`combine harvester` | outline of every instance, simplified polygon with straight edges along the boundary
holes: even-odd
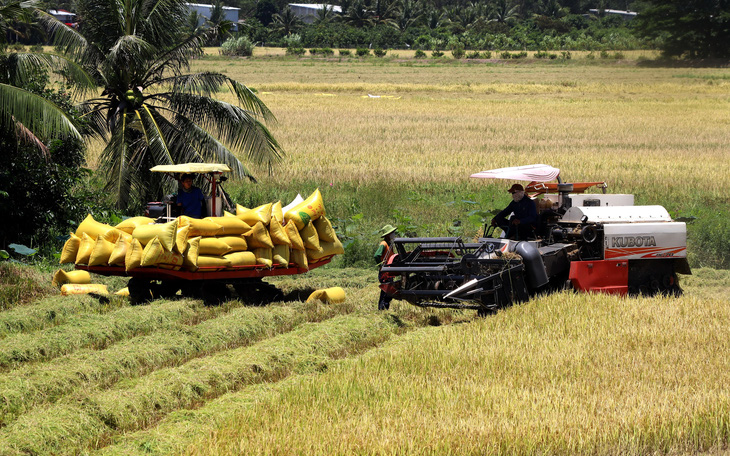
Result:
[[[485,226],[484,236],[473,242],[466,242],[458,237],[416,238],[396,238],[391,247],[393,254],[381,269],[381,288],[391,296],[424,307],[475,309],[480,314],[487,314],[514,303],[523,302],[536,294],[570,287],[583,292],[602,292],[621,295],[681,294],[676,273],[691,274],[686,257],[686,224],[672,220],[663,206],[634,206],[634,196],[627,194],[606,194],[605,182],[565,183],[559,178],[559,169],[546,165],[529,165],[485,171],[470,176],[480,178],[530,181],[524,192],[536,202],[538,221],[531,236],[524,240],[513,240],[494,236],[494,229]],[[584,194],[592,186],[604,190],[599,194]]]

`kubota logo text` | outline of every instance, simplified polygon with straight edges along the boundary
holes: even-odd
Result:
[[[642,247],[655,246],[657,245],[654,236],[619,236],[611,238],[611,247]]]

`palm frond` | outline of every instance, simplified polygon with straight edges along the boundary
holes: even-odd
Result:
[[[155,164],[175,164],[174,158],[168,146],[168,142],[161,128],[160,123],[163,119],[155,111],[148,106],[142,106],[137,112],[137,116],[141,124],[144,131],[145,141]]]
[[[169,99],[170,108],[176,117],[184,117],[197,124],[202,128],[215,133],[221,140],[232,148],[243,152],[248,159],[259,165],[263,165],[270,169],[275,164],[281,161],[283,155],[283,151],[278,143],[264,125],[254,114],[235,105],[218,100],[191,94],[174,94]]]
[[[22,124],[37,136],[45,139],[71,136],[81,139],[78,126],[65,112],[49,100],[17,87],[5,84],[0,84],[0,122],[5,129],[18,122]]]
[[[84,68],[73,61],[65,57],[56,55],[39,53],[12,53],[8,58],[8,67],[10,70],[10,83],[14,85],[21,86],[28,82],[29,77],[38,71],[46,71],[51,70],[60,72],[63,76],[77,88],[82,91],[97,87],[93,78]]]

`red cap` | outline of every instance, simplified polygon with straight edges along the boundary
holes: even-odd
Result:
[[[519,191],[524,191],[524,187],[520,184],[513,184],[508,191],[509,193],[513,193]]]

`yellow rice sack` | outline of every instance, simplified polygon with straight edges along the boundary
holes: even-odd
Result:
[[[271,202],[266,204],[262,205],[255,208],[239,212],[238,206],[237,209],[237,217],[253,227],[257,222],[261,222],[265,225],[269,225],[271,218],[271,210],[273,205]]]
[[[202,237],[198,236],[188,240],[186,248],[184,252],[183,259],[183,267],[187,270],[194,271],[198,269],[197,263],[199,248],[199,243]]]
[[[198,272],[213,271],[227,268],[231,266],[231,261],[223,257],[214,256],[206,255],[198,255],[197,260]]]
[[[148,243],[143,250],[140,266],[145,267],[153,266],[164,267],[171,269],[179,269],[183,262],[182,256],[180,253],[168,250],[163,246],[159,238],[156,237]]]
[[[301,229],[299,233],[302,239],[305,249],[320,250],[320,245],[319,238],[316,230],[311,222],[309,222]]]
[[[134,217],[128,218],[116,225],[117,226],[114,227],[131,235],[134,230],[138,226],[151,224],[155,223],[155,219],[143,216]]]
[[[279,221],[274,217],[272,217],[269,227],[269,232],[271,240],[274,245],[282,245],[291,246],[291,241],[290,241],[286,231]]]
[[[303,241],[297,228],[295,223],[290,220],[284,227],[288,238],[290,239],[292,249],[304,251],[305,247]]]
[[[141,243],[137,239],[133,239],[128,248],[125,257],[125,270],[128,271],[135,268],[140,267],[143,253],[143,247]]]
[[[178,225],[178,220],[176,219],[163,224],[143,225],[136,227],[132,234],[135,239],[139,240],[142,245],[145,246],[156,237],[157,237],[165,249],[171,252],[175,247]]]
[[[114,244],[118,241],[119,238],[125,238],[131,242],[132,235],[116,228],[114,228],[102,234],[97,238],[101,238],[105,240]]]
[[[253,252],[256,258],[256,265],[264,265],[270,269],[273,267],[273,248],[257,248],[253,250]]]
[[[179,227],[179,225],[176,233],[175,250],[179,253],[183,254],[187,246],[187,242],[190,228],[189,226]]]
[[[273,251],[273,255],[272,260],[274,265],[285,267],[288,267],[290,260],[290,247],[286,245],[275,245]]]
[[[288,204],[284,207],[282,209],[283,214],[284,212],[284,216],[286,219],[286,213],[290,211],[290,210],[298,205],[305,200],[304,199],[300,194],[296,194],[298,195]]]
[[[313,221],[325,214],[325,210],[321,194],[318,188],[310,196],[301,203],[290,210],[284,216],[285,220],[294,220],[295,223],[300,231],[308,222]]]
[[[330,222],[325,216],[322,216],[313,222],[313,224],[318,234],[320,241],[327,242],[334,242],[337,238],[335,231]]]
[[[306,253],[307,253],[308,260],[317,261],[323,258],[339,254],[343,254],[344,250],[343,246],[338,239],[337,241],[333,242],[324,242],[320,243],[320,249],[312,250],[314,249],[307,249]]]
[[[88,266],[105,266],[109,264],[109,259],[111,254],[116,244],[105,240],[102,236],[97,239],[89,259]]]
[[[66,284],[61,287],[61,294],[65,296],[70,295],[83,294],[87,294],[91,293],[95,294],[108,295],[109,293],[106,285],[100,284]]]
[[[284,218],[281,201],[280,200],[273,204],[271,212],[272,216],[272,218],[274,218],[281,224],[285,223],[284,222]]]
[[[246,240],[244,236],[240,235],[241,236],[222,236],[217,238],[230,246],[231,252],[245,251],[248,248]]]
[[[70,238],[65,242],[61,252],[59,263],[62,264],[71,263],[75,263],[78,251],[81,241],[81,239],[73,233],[70,233]]]
[[[91,278],[89,272],[84,270],[76,270],[67,272],[61,269],[59,269],[54,275],[52,279],[52,285],[55,287],[60,287],[65,284],[69,283],[74,284],[86,284],[91,283]]]
[[[76,236],[81,237],[82,233],[86,233],[87,234],[94,239],[110,230],[114,228],[110,225],[101,223],[94,220],[93,216],[89,214],[79,226],[75,232]]]
[[[340,287],[333,287],[325,289],[317,290],[308,297],[307,302],[312,302],[316,300],[319,300],[325,303],[341,303],[345,301],[345,291]]]
[[[78,249],[75,264],[88,264],[90,256],[93,251],[95,244],[95,238],[93,238],[85,232],[82,232],[80,238],[81,236],[81,241]]]
[[[118,296],[122,296],[127,297],[130,295],[128,287],[126,287],[119,290],[115,293],[114,294]]]
[[[221,256],[231,251],[231,247],[224,241],[218,238],[212,237],[202,237],[199,243],[199,249],[198,251],[199,255],[206,255]]]
[[[125,257],[129,247],[131,245],[131,241],[124,237],[120,237],[117,241],[109,257],[108,262],[109,265],[125,265]]]
[[[239,235],[249,231],[251,226],[237,217],[208,217],[202,220],[209,220],[221,226],[222,230],[216,235]]]
[[[223,212],[223,216],[226,217],[236,217],[236,215],[224,210]]]
[[[240,252],[235,252],[224,255],[224,258],[230,261],[230,268],[242,267],[247,266],[253,266],[257,264],[256,257],[254,253],[250,251],[238,251]]]
[[[296,265],[296,266],[305,270],[308,270],[308,263],[306,253],[304,250],[291,250],[290,255],[290,262]]]
[[[214,236],[221,233],[222,227],[216,223],[209,220],[192,218],[187,216],[180,216],[178,219],[178,227],[190,226],[189,227],[188,237],[202,236]]]
[[[252,230],[245,234],[244,235],[249,249],[262,248],[273,248],[274,245],[272,241],[268,230],[260,220],[253,226]]]

